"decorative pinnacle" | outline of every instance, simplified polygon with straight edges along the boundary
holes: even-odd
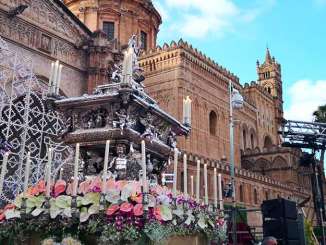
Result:
[[[268,46],[266,50],[265,63],[271,64],[272,63],[272,59],[270,53]]]

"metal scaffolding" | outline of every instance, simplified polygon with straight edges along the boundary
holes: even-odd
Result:
[[[322,243],[320,244],[325,244],[324,222],[325,218],[325,207],[324,200],[323,183],[325,179],[323,171],[323,163],[315,160],[317,151],[325,151],[326,147],[326,123],[319,123],[296,121],[284,120],[281,125],[279,132],[281,136],[282,140],[282,146],[287,147],[297,148],[304,149],[308,149],[312,151],[312,156],[310,166],[312,170],[311,179],[311,184],[314,200],[314,208],[318,218],[318,222],[321,228],[322,232]]]

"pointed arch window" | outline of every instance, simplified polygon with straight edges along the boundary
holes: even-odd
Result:
[[[243,129],[243,146],[245,151],[247,147],[247,142],[246,137],[247,139],[247,133],[246,129]]]
[[[211,111],[209,115],[209,127],[210,135],[216,136],[217,122],[217,114],[213,111]]]
[[[266,136],[264,140],[264,148],[268,148],[268,149],[272,147],[273,146],[273,142],[270,136]]]
[[[253,133],[251,133],[250,138],[251,144],[251,148],[254,149],[255,148],[254,137]]]

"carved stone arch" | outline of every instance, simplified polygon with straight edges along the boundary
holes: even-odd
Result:
[[[247,124],[243,123],[241,129],[242,129],[241,132],[242,145],[242,149],[245,149],[246,150],[248,146],[248,128]]]
[[[270,161],[264,158],[260,158],[256,160],[253,168],[252,171],[257,172],[263,175],[267,175],[266,170],[270,168],[272,164]]]
[[[255,149],[255,148],[257,145],[257,136],[256,132],[254,128],[250,128],[249,133],[249,141],[251,149]]]
[[[214,110],[210,110],[208,117],[209,117],[209,129],[210,135],[216,136],[217,134],[218,115],[216,111],[213,109]]]
[[[198,99],[196,96],[193,101],[193,106],[198,108],[200,104]]]
[[[288,167],[288,162],[285,158],[281,156],[278,156],[274,158],[272,166],[274,167],[272,168],[276,168],[280,169]]]
[[[203,104],[203,108],[206,113],[208,110],[208,105],[206,101],[204,101]]]
[[[264,142],[263,140],[264,144],[264,148],[271,149],[274,144],[271,136],[269,135],[265,135],[264,138]]]
[[[192,119],[192,123],[194,127],[199,127],[200,118],[199,117],[199,113],[200,105],[199,101],[197,97],[194,97],[192,105],[192,113],[193,117]]]
[[[253,162],[252,162],[248,160],[243,160],[245,161],[242,161],[241,167],[248,170],[251,170],[254,166]]]
[[[264,84],[264,88],[269,94],[273,94],[273,84],[270,82],[268,82]]]

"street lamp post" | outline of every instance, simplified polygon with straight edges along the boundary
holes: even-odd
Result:
[[[230,123],[229,121],[230,137],[230,173],[231,177],[232,197],[232,209],[231,213],[232,227],[232,236],[233,244],[237,244],[236,220],[236,196],[235,173],[234,152],[234,129],[233,108],[238,109],[242,108],[243,104],[243,98],[239,92],[239,91],[235,90],[233,87],[231,80],[229,82],[229,96],[230,110],[229,108],[230,113],[229,117]]]

